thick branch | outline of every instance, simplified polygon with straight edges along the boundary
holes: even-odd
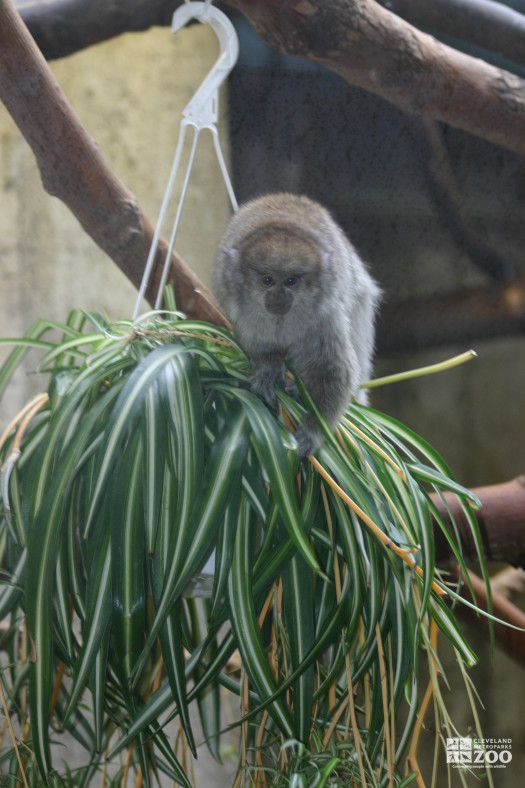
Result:
[[[515,566],[525,567],[525,477],[521,476],[507,483],[478,488],[473,490],[480,500],[483,507],[475,513],[481,536],[483,554],[488,561],[503,561]],[[450,494],[445,494],[446,507],[435,494],[433,500],[451,532],[454,533],[451,518],[453,517],[463,549],[463,554],[467,560],[474,560],[478,558],[475,544],[469,524],[456,497]],[[436,556],[436,562],[442,563],[452,556],[447,540],[440,529],[436,524],[434,528]]]
[[[76,216],[83,228],[111,258],[135,286],[139,286],[153,236],[153,227],[141,210],[134,196],[115,175],[80,122],[54,78],[43,57],[13,7],[11,0],[0,0],[0,97],[35,154],[45,190],[62,200]],[[180,257],[173,254],[171,271],[178,307],[191,316],[222,323],[221,317],[202,283]],[[155,266],[157,277],[167,252],[167,244],[163,240],[159,245]],[[154,284],[146,294],[150,299],[155,290]]]
[[[422,169],[426,172],[430,193],[436,206],[441,222],[454,240],[457,247],[469,256],[472,263],[497,283],[506,283],[515,276],[515,266],[503,255],[502,251],[494,246],[471,220],[465,207],[465,199],[456,172],[456,167],[445,144],[442,126],[427,118],[414,119],[414,129],[419,129],[418,141],[424,148]]]
[[[440,120],[521,154],[525,154],[525,82],[516,76],[448,47],[416,29],[372,0],[293,0],[228,0],[228,5],[241,11],[267,42],[281,51],[309,58],[338,73],[350,83],[373,92],[408,111]]]
[[[226,0],[227,5],[242,12],[268,43],[283,52],[309,58],[338,73],[350,83],[364,88],[409,111],[440,120],[521,154],[525,154],[525,82],[516,76],[443,45],[372,0],[262,0]],[[126,29],[143,29],[153,24],[167,22],[166,0],[116,0],[110,4],[102,0],[52,0],[43,4],[26,0],[20,7],[47,56],[55,57],[117,34]],[[57,32],[57,42],[53,41],[53,27]],[[427,8],[433,4],[420,0]]]
[[[110,3],[103,0],[15,0],[15,6],[47,59],[58,58],[128,31],[144,30],[152,26],[169,24],[177,3],[172,0],[114,0]],[[525,63],[525,16],[495,0],[386,0],[377,0],[381,5],[414,25],[470,42],[520,63]]]
[[[59,58],[126,32],[144,30],[154,25],[170,25],[174,9],[177,4],[172,0],[96,0],[29,0],[14,0],[16,8],[47,59]]]
[[[379,3],[412,24],[468,42],[493,52],[503,54],[505,57],[525,65],[525,16],[517,11],[494,0],[426,0],[378,0]]]
[[[506,653],[523,667],[525,663],[525,613],[502,595],[492,590],[491,611],[494,616],[520,629],[515,629],[500,623],[494,623],[494,633],[496,642]],[[473,598],[467,585],[463,585],[461,595],[468,600],[475,603],[482,610],[487,612],[489,608],[487,594],[484,581],[473,572],[468,571],[469,580],[476,598]],[[456,608],[460,614],[468,616],[475,625],[488,629],[488,620],[466,606]],[[455,566],[451,572],[452,580],[458,580],[460,576],[459,567]]]
[[[472,289],[457,293],[409,299],[395,303],[385,301],[380,310],[377,327],[377,346],[379,354],[390,354],[398,352],[406,352],[458,343],[471,343],[478,340],[525,333],[525,284],[518,280],[502,286]]]

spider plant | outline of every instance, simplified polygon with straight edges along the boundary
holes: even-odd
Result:
[[[472,666],[476,658],[458,627],[451,605],[460,595],[434,565],[433,528],[443,528],[458,563],[464,568],[460,546],[441,518],[429,493],[453,492],[461,501],[484,567],[474,511],[479,501],[453,479],[445,462],[429,444],[397,421],[369,407],[352,404],[334,436],[303,389],[300,403],[279,391],[279,413],[273,413],[248,389],[248,362],[229,331],[167,311],[109,324],[102,316],[73,311],[64,324],[40,320],[15,346],[0,371],[2,391],[29,348],[38,348],[45,389],[15,416],[1,437],[0,620],[4,621],[3,647],[7,652],[0,684],[6,716],[19,731],[0,756],[8,784],[88,785],[108,758],[127,753],[114,784],[125,784],[130,769],[147,785],[155,784],[162,772],[183,787],[192,785],[184,765],[197,747],[188,708],[195,702],[211,755],[220,759],[221,703],[225,688],[236,700],[240,735],[238,785],[403,785],[420,778],[416,747],[427,708],[433,706],[437,738],[442,727],[456,736],[441,691],[443,680],[438,651],[438,629],[451,642],[464,666]],[[300,462],[291,432],[306,408],[313,412],[327,439],[316,455]],[[66,729],[86,748],[84,767],[61,775],[53,768],[50,744]],[[177,750],[165,731],[165,720],[176,717],[183,735]],[[204,565],[215,567],[208,578],[201,572]],[[207,596],[194,595],[200,581]]]

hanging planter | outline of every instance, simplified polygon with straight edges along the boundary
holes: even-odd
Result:
[[[86,763],[70,784],[87,785],[104,760],[127,748],[129,765],[147,781],[160,770],[182,785],[191,784],[158,719],[167,712],[178,716],[188,748],[196,752],[188,707],[196,699],[209,750],[219,758],[219,687],[224,685],[241,703],[241,776],[264,767],[268,784],[286,784],[294,775],[306,785],[402,784],[417,771],[417,741],[426,705],[432,698],[439,725],[452,730],[440,691],[437,632],[440,628],[466,667],[476,662],[447,602],[459,597],[434,567],[433,523],[442,528],[461,567],[461,551],[434,507],[428,491],[450,491],[458,495],[483,561],[473,510],[478,500],[453,480],[444,461],[425,441],[393,419],[362,405],[351,405],[336,437],[328,432],[323,449],[300,464],[288,427],[301,418],[304,406],[279,392],[280,412],[273,415],[247,387],[247,361],[229,331],[167,313],[149,313],[138,320],[113,323],[75,311],[63,326],[40,321],[17,345],[0,372],[2,390],[29,346],[43,352],[38,371],[49,376],[49,387],[14,419],[1,440],[0,618],[10,622],[4,641],[10,653],[10,668],[2,677],[10,715],[16,716],[28,746],[4,753],[3,773],[55,779],[49,748],[51,728],[69,730],[86,748]],[[215,570],[207,599],[187,596],[215,550]],[[426,699],[419,685],[422,660],[426,661],[430,684]],[[230,676],[225,667],[238,649],[243,671]]]

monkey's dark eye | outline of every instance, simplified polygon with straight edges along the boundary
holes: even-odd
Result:
[[[262,283],[267,287],[269,287],[275,284],[275,282],[271,275],[263,275],[261,278]]]
[[[293,275],[288,277],[285,281],[285,285],[288,287],[292,287],[296,285],[299,280],[299,276],[293,276]]]

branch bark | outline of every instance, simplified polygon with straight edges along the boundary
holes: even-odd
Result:
[[[168,25],[176,5],[172,0],[114,0],[110,3],[105,0],[44,0],[15,0],[15,6],[47,59],[59,58],[128,31],[142,31],[154,25]],[[520,63],[525,63],[525,15],[494,0],[433,0],[431,4],[426,0],[376,0],[381,5],[411,24],[466,41]]]
[[[472,222],[465,207],[465,201],[461,186],[456,174],[456,167],[444,141],[444,129],[434,121],[424,117],[418,120],[414,119],[414,131],[419,131],[418,140],[423,147],[422,170],[426,173],[429,191],[440,217],[442,223],[458,248],[468,255],[472,263],[497,283],[508,283],[515,275],[515,267],[496,246],[489,241]]]
[[[93,0],[24,0],[15,0],[14,5],[47,59],[56,59],[73,53],[89,46],[131,31],[141,31],[155,25],[169,25],[176,5],[172,0]]]
[[[525,64],[525,16],[517,11],[494,0],[426,0],[377,0],[380,4],[412,24],[474,44],[492,52],[501,54],[507,58],[521,64]]]
[[[72,211],[85,231],[111,258],[135,286],[139,287],[154,233],[151,223],[143,213],[135,197],[115,175],[80,122],[54,78],[47,64],[14,8],[11,0],[0,0],[0,96],[35,155],[44,187],[48,193],[61,199]],[[171,261],[171,275],[178,307],[188,315],[223,324],[224,319],[213,303],[211,296],[195,274],[178,255],[174,254]],[[145,298],[152,300],[168,248],[167,243],[161,239],[154,265],[155,275]]]
[[[226,5],[241,12],[269,44],[284,53],[298,55],[315,61],[339,74],[351,84],[368,90],[412,113],[425,115],[469,132],[522,155],[525,154],[525,81],[516,76],[441,44],[373,0],[281,0],[226,0]],[[27,0],[20,9],[48,57],[56,57],[130,29],[144,29],[150,25],[168,22],[165,0],[116,0],[110,4],[102,0],[52,0],[44,5]],[[514,11],[512,26],[519,51],[523,52],[521,16]],[[406,0],[414,11],[418,0]],[[433,4],[419,0],[426,9]],[[455,0],[454,7],[457,16],[459,0]]]
[[[306,57],[338,73],[350,83],[375,93],[411,113],[420,114],[445,122],[520,154],[525,155],[525,81],[509,73],[448,47],[416,29],[372,0],[298,0],[228,0],[227,4],[243,13],[261,36],[281,52]]]
[[[386,355],[398,352],[409,352],[461,342],[467,343],[504,336],[515,336],[525,333],[525,283],[519,279],[504,285],[494,285],[484,288],[474,288],[461,292],[417,298],[383,304],[379,313],[376,332],[378,352]]]
[[[477,488],[473,490],[481,502],[481,509],[475,513],[481,535],[483,554],[488,561],[502,561],[515,566],[525,567],[525,476],[520,476],[506,483]],[[435,495],[431,496],[441,516],[452,533],[454,520],[466,560],[477,560],[477,550],[469,524],[456,497],[447,493],[444,497],[446,505]],[[445,563],[452,555],[447,539],[440,528],[436,524],[434,528],[436,563]]]
[[[493,615],[519,629],[514,629],[503,624],[494,623],[494,633],[496,642],[506,653],[523,667],[525,663],[525,613],[515,605],[500,594],[493,591],[491,609]],[[468,576],[475,595],[474,600],[467,585],[463,585],[461,595],[470,602],[474,602],[479,608],[486,612],[490,610],[484,581],[472,572],[468,570]],[[488,631],[488,620],[480,616],[471,609],[465,606],[459,606],[456,610],[462,615],[469,617],[476,626],[483,627]],[[452,568],[451,575],[452,579],[457,581],[460,577],[459,566]]]

